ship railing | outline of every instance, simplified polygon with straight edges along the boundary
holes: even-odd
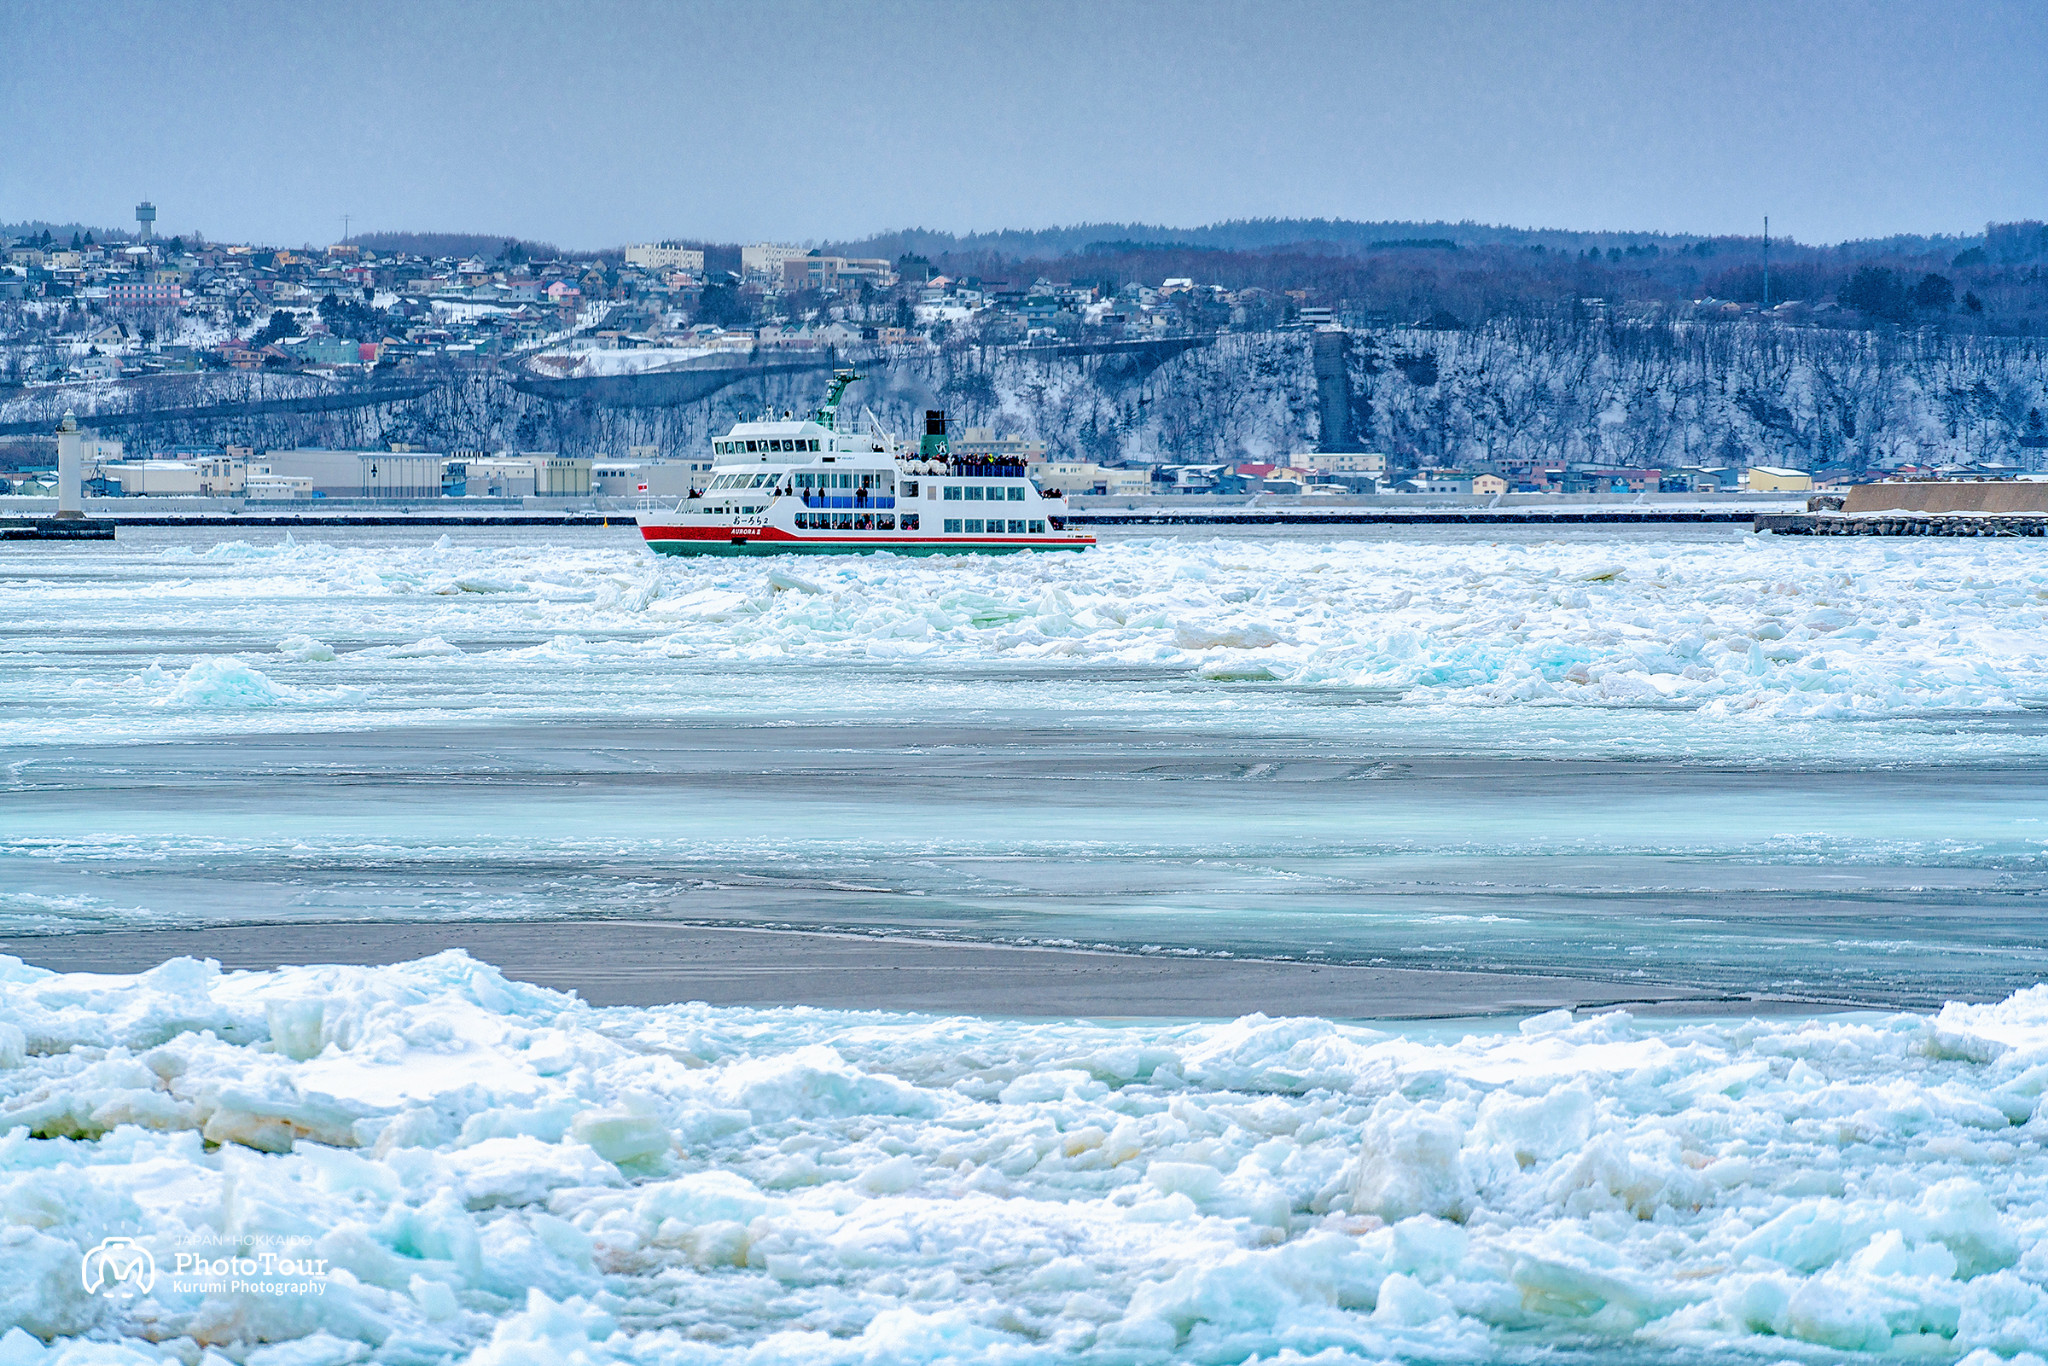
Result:
[[[808,492],[800,495],[806,508],[826,509],[867,510],[892,509],[897,505],[894,495],[873,495],[869,496],[847,495],[827,495]]]

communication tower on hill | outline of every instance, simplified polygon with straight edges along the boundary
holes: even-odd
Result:
[[[153,227],[157,214],[155,206],[150,201],[143,201],[136,206],[135,215],[138,226],[138,237],[143,240],[149,240],[153,235]]]

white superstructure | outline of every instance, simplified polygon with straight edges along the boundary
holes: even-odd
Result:
[[[736,424],[713,444],[710,478],[670,509],[640,512],[638,522],[649,548],[662,554],[841,553],[884,550],[902,553],[1004,552],[1037,549],[1082,549],[1094,544],[1094,537],[1067,527],[1068,505],[1060,491],[1041,489],[1021,464],[950,455],[943,413],[927,413],[927,433],[917,449],[905,447],[870,418],[866,431],[841,431],[838,403],[857,374],[839,371],[825,404],[811,419],[769,418]]]

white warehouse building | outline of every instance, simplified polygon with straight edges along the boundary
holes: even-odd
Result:
[[[272,475],[284,479],[307,478],[314,493],[329,498],[377,498],[416,499],[441,497],[447,456],[436,453],[313,449],[292,449],[268,451],[263,459]]]

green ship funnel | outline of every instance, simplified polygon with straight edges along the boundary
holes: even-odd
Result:
[[[923,459],[946,460],[951,457],[947,432],[947,420],[945,412],[936,410],[927,410],[925,414],[925,431],[920,445],[919,456]]]

